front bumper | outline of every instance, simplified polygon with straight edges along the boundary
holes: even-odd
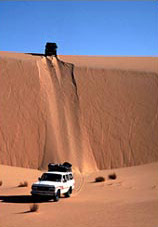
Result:
[[[33,195],[46,196],[54,196],[55,194],[55,192],[53,191],[36,191],[32,190],[31,193]]]

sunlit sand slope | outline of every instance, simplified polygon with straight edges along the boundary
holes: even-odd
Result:
[[[82,126],[86,132],[88,142],[98,167],[101,169],[135,165],[155,161],[158,157],[157,149],[158,143],[158,120],[157,116],[158,112],[157,106],[158,108],[158,78],[156,74],[142,72],[138,72],[98,69],[93,69],[80,67],[76,67],[74,72],[77,83],[82,122]]]
[[[61,55],[59,56],[61,60],[75,64],[77,66],[84,66],[96,68],[116,69],[128,70],[133,71],[153,72],[157,73],[158,71],[158,57],[139,57],[115,56],[86,56],[78,55],[80,56],[72,55]]]
[[[158,111],[158,76],[152,69],[150,59],[145,71],[137,70],[134,66],[133,70],[108,68],[106,65],[106,57],[104,67],[99,68],[97,64],[90,65],[85,67],[78,64],[74,65],[59,60],[55,58],[36,57],[23,54],[1,53],[0,58],[0,63],[3,67],[0,73],[0,104],[1,108],[0,123],[0,135],[1,163],[9,165],[33,168],[46,168],[49,162],[62,162],[66,160],[72,162],[75,170],[86,172],[99,169],[111,168],[135,165],[145,163],[152,162],[158,160],[158,154],[156,149],[158,145],[158,121],[157,117]],[[150,69],[148,73],[147,68]]]

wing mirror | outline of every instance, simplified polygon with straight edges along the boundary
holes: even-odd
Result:
[[[41,181],[41,177],[39,177],[38,180]]]

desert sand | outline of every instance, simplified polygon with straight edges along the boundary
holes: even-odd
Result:
[[[0,187],[0,226],[7,227],[29,226],[33,227],[40,226],[73,226],[142,227],[158,227],[158,198],[157,169],[158,154],[157,150],[158,144],[158,57],[124,57],[66,56],[60,55],[57,59],[52,57],[34,56],[27,54],[0,52],[0,104],[1,108],[0,121],[0,148],[1,152],[0,179],[3,183]],[[63,198],[57,203],[50,201],[37,201],[39,208],[38,212],[30,213],[28,208],[33,201],[30,195],[30,186],[41,174],[46,169],[49,162],[60,163],[69,160],[73,165],[73,170],[75,174],[76,186],[71,198],[67,199]],[[94,183],[96,176],[104,176],[106,182]],[[118,175],[116,180],[108,180],[108,174],[114,172]],[[17,187],[19,183],[28,181],[28,187]]]
[[[80,66],[96,68],[103,68],[110,69],[131,71],[148,72],[153,72],[157,73],[158,71],[158,57],[151,57],[127,56],[99,56],[71,55],[60,55],[59,58],[64,61],[74,64],[76,66]]]
[[[41,175],[41,171],[16,167],[12,167],[1,165],[0,167],[1,179],[3,184],[0,188],[0,226],[11,227],[29,226],[34,227],[47,227],[56,226],[60,227],[67,226],[76,226],[81,227],[85,226],[108,227],[154,227],[158,226],[158,186],[157,175],[158,163],[153,163],[139,166],[124,168],[109,170],[104,170],[88,174],[75,174],[76,186],[71,198],[61,198],[59,202],[47,201],[35,201],[39,206],[39,210],[33,213],[29,212],[30,206],[33,202],[30,195],[30,189],[32,182],[36,181],[37,177]],[[94,183],[95,177],[102,176],[106,179],[104,182]],[[116,180],[108,180],[108,174],[115,172],[117,176]],[[28,182],[28,187],[16,187],[24,180]]]
[[[49,57],[35,56],[24,54],[1,52],[0,57],[0,63],[2,67],[0,78],[0,103],[1,109],[0,122],[1,164],[38,169],[42,169],[47,167],[48,162],[62,162],[66,160],[72,163],[75,171],[86,172],[97,170],[130,166],[154,162],[158,160],[158,154],[157,150],[158,144],[158,91],[158,77],[157,70],[158,58],[134,57],[107,57],[59,56],[58,59]],[[65,62],[72,62],[73,64]]]

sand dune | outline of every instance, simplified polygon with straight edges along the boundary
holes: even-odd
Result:
[[[59,59],[48,57],[34,56],[23,54],[0,52],[0,59],[1,68],[0,75],[0,104],[1,108],[0,121],[0,149],[1,153],[0,178],[1,183],[0,192],[1,211],[0,216],[0,225],[7,227],[29,226],[33,227],[52,226],[78,226],[121,227],[125,226],[132,227],[154,227],[158,225],[157,214],[158,210],[157,191],[157,163],[150,163],[158,161],[158,154],[157,150],[158,142],[158,78],[157,70],[158,58],[102,57],[68,56],[59,56]],[[33,201],[30,195],[31,186],[43,172],[36,169],[46,169],[49,162],[62,162],[67,161],[72,162],[75,175],[75,189],[70,199],[61,198],[59,203],[44,201],[39,203],[39,212],[30,213],[29,208]],[[108,180],[108,174],[116,172],[117,180]],[[94,183],[95,178],[102,175],[106,182]],[[17,187],[19,183],[28,181],[28,187]],[[119,167],[133,166],[126,168]]]
[[[85,172],[93,171],[98,169],[115,168],[148,163],[158,160],[157,145],[158,147],[158,121],[157,117],[158,111],[158,75],[156,72],[158,62],[158,58],[102,58],[90,64],[92,58],[59,56],[61,60],[74,63],[74,65],[66,63],[58,59],[33,56],[23,54],[5,53],[0,53],[0,62],[3,67],[0,73],[0,101],[1,109],[0,122],[1,164],[39,169],[47,167],[48,162],[62,162],[66,160],[72,162],[75,170]]]

